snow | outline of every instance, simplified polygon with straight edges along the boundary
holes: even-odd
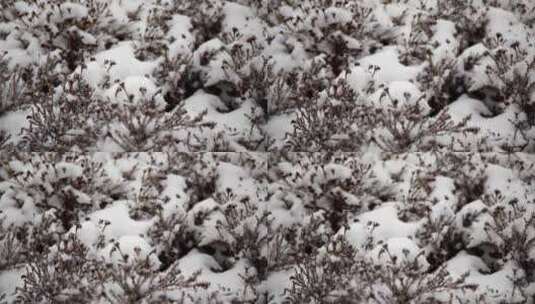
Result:
[[[110,223],[104,232],[104,235],[108,238],[118,239],[124,236],[132,236],[143,235],[151,225],[151,221],[136,221],[129,217],[129,209],[126,202],[118,201],[113,206],[94,212],[88,216],[91,222],[96,225],[101,221],[106,221]]]
[[[17,298],[14,295],[15,290],[22,282],[22,277],[23,273],[22,269],[13,269],[15,270],[2,271],[0,274],[0,294],[4,294],[7,295],[5,300],[9,301],[13,301]]]
[[[165,183],[165,187],[161,194],[164,199],[169,201],[163,207],[163,217],[165,218],[177,213],[178,212],[184,212],[184,210],[187,206],[187,203],[189,199],[189,195],[186,193],[187,187],[186,180],[181,176],[172,174],[167,176]]]
[[[421,249],[410,239],[401,237],[397,238],[393,237],[387,240],[384,245],[378,246],[369,253],[370,258],[377,264],[391,264],[394,257],[397,259],[397,263],[411,263],[415,262],[424,272],[429,266],[429,265],[424,256],[420,255]]]
[[[227,163],[220,163],[217,168],[218,177],[216,181],[216,187],[219,192],[224,193],[231,191],[234,199],[239,200],[245,198],[252,198],[256,197],[256,181],[248,176],[248,172],[237,166]]]
[[[357,218],[356,222],[350,224],[350,229],[347,231],[341,231],[340,233],[345,234],[351,244],[358,248],[360,248],[367,245],[371,239],[373,245],[395,238],[408,238],[413,235],[418,227],[418,223],[405,223],[399,220],[397,214],[397,210],[394,203],[388,203],[381,206],[381,207],[363,214]]]
[[[168,39],[173,42],[169,46],[169,57],[174,58],[178,56],[191,55],[193,49],[194,41],[195,43],[194,37],[191,33],[192,27],[191,20],[189,17],[182,15],[174,15],[172,19],[169,23],[171,24],[169,31],[167,34]]]
[[[527,30],[526,25],[519,21],[515,14],[509,11],[506,11],[502,9],[491,7],[487,14],[489,21],[486,29],[489,37],[496,37],[497,34],[499,34],[505,39],[507,44],[510,45],[515,42],[519,42],[523,46],[527,47],[529,42],[525,40]]]
[[[193,223],[193,225],[197,226],[195,230],[201,236],[199,236],[201,240],[199,246],[207,245],[220,240],[220,234],[218,230],[218,221],[222,222],[225,221],[224,215],[220,212],[220,208],[218,203],[214,199],[210,198],[203,201],[199,202],[190,210],[188,220],[189,223]],[[201,218],[202,220],[200,224],[196,221],[196,218]]]
[[[513,278],[512,265],[506,265],[503,270],[490,274],[488,274],[489,269],[482,260],[478,258],[461,251],[458,255],[451,259],[447,264],[448,271],[449,271],[455,279],[466,272],[471,273],[467,280],[467,284],[476,284],[478,287],[477,292],[469,292],[463,296],[467,297],[467,300],[476,301],[477,297],[482,294],[490,295],[489,299],[491,303],[501,303],[505,302],[514,303],[522,299],[519,293],[514,294],[512,291],[514,289],[511,280],[508,278]],[[500,294],[498,290],[508,290],[509,292],[505,294]]]
[[[270,117],[266,127],[266,131],[277,143],[275,149],[283,146],[284,142],[285,135],[291,131],[291,121],[295,119],[295,114],[283,114]]]
[[[446,111],[454,122],[460,122],[465,118],[470,117],[466,126],[470,128],[475,128],[480,131],[475,134],[449,135],[444,136],[445,142],[449,142],[449,138],[460,138],[469,143],[476,143],[482,140],[486,140],[494,144],[498,145],[521,146],[526,144],[526,140],[519,134],[514,125],[514,119],[523,114],[513,106],[507,108],[505,112],[493,117],[490,111],[484,103],[476,99],[463,95],[449,106]]]
[[[155,100],[163,106],[165,106],[165,102],[162,97],[153,81],[145,76],[130,76],[125,78],[123,82],[115,84],[109,89],[105,93],[106,98],[111,102],[116,103],[141,103],[150,100],[155,96]]]
[[[6,131],[6,133],[10,135],[10,140],[13,144],[17,144],[21,139],[21,128],[29,128],[29,123],[26,117],[31,113],[27,110],[19,110],[21,111],[12,112],[2,116],[0,116],[0,130]]]
[[[215,291],[222,291],[223,298],[231,298],[232,295],[240,294],[242,288],[240,283],[241,279],[239,275],[244,273],[246,265],[243,261],[238,261],[234,267],[228,270],[221,272],[218,263],[209,255],[201,253],[196,250],[192,250],[189,254],[185,256],[178,261],[180,268],[185,276],[189,276],[201,269],[200,281],[204,281],[208,280],[211,284],[208,290],[201,290],[197,291],[197,295],[206,296]],[[178,291],[176,296],[180,296],[180,291]]]
[[[204,111],[208,111],[204,121],[216,123],[216,127],[212,131],[213,133],[222,132],[224,135],[237,141],[246,137],[258,138],[259,134],[259,130],[252,127],[250,119],[248,116],[253,117],[261,115],[259,110],[251,99],[246,101],[237,110],[229,111],[226,105],[216,96],[201,92],[192,96],[184,101],[184,107],[192,117],[200,114]]]
[[[468,247],[475,247],[491,240],[485,230],[485,226],[493,221],[492,217],[489,215],[487,206],[481,200],[477,200],[466,205],[456,214],[457,227],[463,227],[462,230],[469,238],[468,242]]]
[[[284,294],[287,287],[291,285],[290,279],[293,272],[291,271],[281,271],[270,274],[263,284],[257,289],[259,293],[268,292],[272,293],[274,297],[273,301],[277,302],[281,302],[285,300]]]
[[[225,17],[223,21],[223,31],[227,33],[232,33],[234,29],[240,29],[240,34],[242,34],[244,40],[252,36],[256,36],[260,32],[262,32],[265,28],[265,26],[259,18],[257,18],[252,10],[246,6],[231,2],[226,2],[223,8],[223,13]]]
[[[232,59],[228,53],[224,51],[226,45],[219,39],[215,38],[204,43],[197,48],[193,54],[193,60],[195,67],[201,71],[204,79],[205,86],[213,85],[221,81],[228,80],[229,77],[226,72],[224,66],[224,62],[232,62]],[[231,77],[230,81],[232,81]]]
[[[380,68],[375,74],[374,80],[380,83],[386,83],[394,81],[408,81],[412,79],[415,79],[421,68],[418,66],[405,66],[398,61],[399,52],[396,47],[390,47],[390,46],[382,49],[375,54],[365,57],[357,62],[365,69],[369,70],[378,67]]]
[[[149,75],[156,66],[157,62],[144,62],[137,59],[134,54],[134,50],[130,42],[124,42],[109,50],[103,51],[97,54],[86,63],[86,67],[83,71],[79,68],[75,73],[81,73],[94,88],[98,88],[98,85],[103,81],[104,75],[108,75],[112,84],[117,80],[122,80],[129,76],[140,76]]]
[[[137,236],[127,235],[129,236],[123,236],[118,239],[115,244],[111,243],[106,247],[102,249],[101,255],[104,260],[113,264],[124,263],[134,263],[138,261],[142,261],[148,257],[152,268],[157,269],[160,264],[159,260],[150,252],[153,250],[144,238]],[[117,244],[117,249],[115,249]]]
[[[435,27],[435,33],[431,39],[431,43],[439,46],[432,50],[433,54],[433,61],[438,62],[445,59],[450,58],[458,53],[459,47],[459,41],[455,37],[457,33],[455,27],[455,23],[447,20],[437,20],[437,23]]]
[[[431,110],[429,106],[423,98],[423,94],[413,83],[405,81],[392,81],[383,89],[378,90],[372,95],[368,101],[375,107],[379,108],[394,109],[406,107],[417,106],[421,107],[421,115],[428,115]]]

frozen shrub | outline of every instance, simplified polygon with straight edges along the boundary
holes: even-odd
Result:
[[[485,167],[478,166],[479,155],[475,153],[458,153],[446,151],[438,154],[437,153],[435,174],[438,174],[452,178],[456,189],[456,194],[458,198],[458,208],[459,208],[482,197],[484,193],[484,188],[488,177],[485,171]],[[492,163],[496,161],[491,156],[487,159],[483,159],[487,163]]]
[[[261,108],[266,118],[268,117],[268,101],[275,101],[277,97],[282,98],[281,93],[282,95],[283,84],[279,81],[272,83],[274,79],[279,79],[278,75],[283,74],[281,73],[277,74],[273,69],[273,64],[269,58],[262,57],[256,62],[251,62],[248,66],[248,70],[246,73],[243,68],[236,70],[240,78],[237,88],[241,99],[251,99],[255,101],[257,105]],[[236,56],[240,57],[240,51],[236,51],[239,54],[233,55],[233,59]]]
[[[0,257],[2,261],[0,265],[0,271],[7,270],[15,266],[23,261],[23,255],[21,254],[22,246],[17,238],[16,231],[13,225],[9,225],[5,228],[4,221],[3,217],[0,223]]]
[[[104,49],[120,40],[124,40],[131,33],[128,33],[127,23],[122,23],[114,17],[108,4],[96,0],[67,2],[59,1],[27,1],[30,6],[5,5],[9,8],[3,11],[2,17],[17,24],[17,29],[11,34],[19,37],[21,41],[31,42],[26,35],[30,34],[41,42],[42,51],[46,54],[58,54],[61,61],[61,65],[71,71],[81,64],[86,56],[96,49]]]
[[[283,15],[284,24],[287,29],[289,35],[294,36],[303,43],[304,49],[313,56],[324,54],[326,63],[335,77],[345,70],[353,57],[365,54],[384,36],[388,34],[379,26],[371,9],[360,3],[348,1],[306,1],[300,2],[286,1],[288,6],[292,8],[292,13],[287,16]]]
[[[132,92],[127,92],[123,84],[119,84],[116,92],[127,96],[128,101],[124,103],[114,103],[96,96],[94,90],[79,77],[75,77],[63,83],[59,97],[55,97],[50,91],[44,94],[40,103],[34,103],[30,108],[29,127],[22,130],[23,134],[22,145],[31,151],[84,151],[93,150],[97,144],[109,138],[125,151],[162,151],[171,145],[181,143],[188,147],[196,145],[204,146],[203,141],[186,138],[182,140],[173,137],[172,132],[213,128],[213,123],[202,123],[203,113],[191,118],[181,106],[177,106],[170,112],[165,112],[165,105],[158,99],[159,93],[150,96],[142,87],[139,92],[143,100],[134,103],[134,96]]]
[[[218,174],[216,170],[217,164],[208,158],[208,154],[200,153],[181,153],[173,152],[167,154],[168,162],[168,169],[170,173],[176,174],[182,176],[186,179],[187,191],[189,198],[188,207],[192,207],[195,203],[214,196],[216,192],[216,181],[218,177]]]
[[[432,202],[427,199],[432,190],[430,183],[434,181],[432,174],[423,174],[417,171],[412,173],[409,182],[409,188],[406,194],[403,194],[403,199],[398,209],[398,218],[403,221],[407,221],[418,220],[427,214],[432,206]]]
[[[366,132],[367,128],[368,120],[371,119],[366,106],[357,104],[355,93],[342,81],[337,85],[333,85],[328,91],[327,96],[315,96],[297,109],[297,116],[293,122],[293,131],[289,136],[287,144],[288,148],[293,151],[307,151],[311,152],[322,151],[357,151],[368,139]],[[340,130],[344,130],[344,134],[339,134]]]
[[[181,0],[170,2],[167,8],[170,15],[175,14],[181,14],[190,17],[194,29],[193,33],[195,36],[195,47],[197,47],[205,42],[217,37],[221,33],[222,29],[223,14],[222,13],[222,4],[220,1],[210,0],[193,1]]]
[[[156,7],[149,10],[146,17],[146,23],[147,25],[142,32],[138,34],[140,37],[136,44],[135,54],[136,58],[142,61],[149,60],[154,60],[165,55],[168,51],[168,47],[165,40],[165,32],[169,29],[167,23],[169,16],[159,8]]]
[[[62,154],[51,153],[47,154],[24,154],[18,157],[11,157],[3,161],[5,175],[1,185],[6,189],[3,198],[18,208],[22,208],[28,203],[42,213],[53,210],[66,231],[79,222],[79,218],[85,215],[92,210],[103,208],[114,199],[125,196],[125,190],[120,182],[112,182],[103,167],[103,163],[93,160],[91,156],[71,154]]]
[[[57,241],[60,236],[57,229],[61,225],[60,221],[54,213],[50,212],[36,217],[34,222],[26,222],[22,224],[14,223],[4,215],[0,221],[1,226],[0,229],[1,243],[0,241],[1,254],[3,258],[2,271],[7,270],[14,270],[22,268],[26,265],[37,260],[48,251],[49,246],[53,246]]]
[[[108,268],[107,274],[112,285],[110,290],[106,292],[106,296],[104,298],[111,302],[118,303],[146,302],[170,300],[166,293],[170,291],[181,291],[190,289],[194,290],[199,289],[206,289],[209,285],[209,283],[198,281],[198,277],[202,273],[198,271],[187,277],[182,274],[176,262],[167,269],[163,271],[158,270],[151,258],[152,254],[142,255],[140,249],[135,250],[134,256],[130,256],[121,252],[118,244],[111,250],[117,250],[122,257],[123,261],[113,267]],[[119,287],[118,291],[115,286]]]
[[[418,232],[418,238],[423,246],[429,246],[426,253],[426,257],[430,264],[430,267],[433,271],[464,249],[465,245],[464,245],[461,232],[457,230],[454,217],[446,215],[442,215],[435,217],[428,213],[425,218],[422,227]]]
[[[412,18],[410,26],[411,30],[407,37],[403,37],[399,58],[400,62],[405,65],[414,65],[426,59],[426,55],[429,49],[427,42],[433,35],[432,29],[436,24],[436,20],[431,16],[420,13]]]
[[[290,289],[287,290],[289,303],[358,303],[364,300],[365,296],[359,288],[352,282],[355,278],[355,270],[358,266],[356,260],[356,253],[350,245],[343,241],[339,244],[335,244],[333,250],[327,251],[327,254],[317,258],[315,256],[307,257],[298,261],[295,275],[291,277],[292,284]]]
[[[497,37],[495,43],[491,38],[489,42],[492,48],[487,54],[493,64],[487,66],[486,74],[496,92],[494,97],[498,109],[502,109],[508,105],[515,104],[526,114],[526,120],[530,126],[535,125],[535,79],[532,72],[535,68],[535,56],[529,55],[528,51],[521,48],[518,43],[512,45],[512,48],[506,48],[501,40],[501,37]]]
[[[38,102],[34,101],[30,107],[29,126],[22,130],[22,145],[30,151],[53,151],[62,152],[75,150],[84,151],[94,146],[101,134],[103,125],[102,118],[106,111],[107,105],[93,94],[92,89],[79,78],[64,83],[61,95],[56,100],[52,90],[27,97],[34,99],[43,98]]]
[[[224,221],[219,222],[217,228],[222,241],[226,244],[230,259],[236,259],[243,257],[248,259],[256,271],[256,277],[258,281],[264,281],[267,277],[268,273],[288,266],[288,261],[286,255],[289,250],[281,228],[278,228],[273,225],[273,216],[266,210],[262,211],[251,201],[246,200],[239,203],[230,202],[225,204],[223,212],[224,216]]]
[[[12,149],[12,144],[9,143],[9,142],[11,135],[6,132],[7,131],[1,130],[0,131],[0,150],[9,151]]]
[[[135,196],[135,204],[130,210],[130,217],[137,220],[142,219],[152,218],[157,215],[161,215],[162,209],[164,204],[171,199],[167,197],[163,198],[160,197],[164,187],[161,182],[165,180],[165,172],[150,167],[142,170],[140,181],[142,183]]]
[[[409,252],[404,250],[402,257],[391,254],[386,244],[379,252],[379,256],[385,256],[386,264],[380,264],[356,252],[354,248],[341,238],[331,243],[324,253],[298,263],[296,273],[292,278],[292,288],[288,290],[290,303],[301,303],[305,302],[314,303],[382,303],[386,302],[405,303],[449,303],[453,298],[453,291],[476,287],[464,283],[466,275],[456,279],[451,278],[444,267],[427,274],[425,267],[420,264],[420,254],[409,258]],[[450,293],[449,300],[440,300],[440,292]]]
[[[47,302],[68,303],[74,301],[81,303],[90,303],[102,294],[101,278],[98,274],[99,263],[93,262],[87,258],[88,248],[78,241],[77,241],[72,234],[70,238],[59,242],[56,251],[45,252],[42,257],[31,263],[27,267],[26,273],[23,277],[23,285],[17,291],[17,303],[25,303],[31,301]]]
[[[455,68],[456,61],[447,57],[441,59],[437,61],[433,59],[432,55],[428,53],[425,57],[425,66],[422,72],[418,76],[418,81],[426,95],[427,102],[433,111],[432,114],[436,115],[448,105],[458,98],[464,90],[461,78],[456,77]]]
[[[174,214],[168,217],[164,217],[161,213],[157,215],[155,223],[151,228],[148,233],[151,239],[157,246],[156,253],[160,262],[161,262],[160,269],[163,271],[167,269],[183,256],[198,245],[198,242],[195,238],[193,231],[189,228],[183,215],[178,214]]]
[[[143,98],[140,102],[122,103],[116,104],[111,106],[111,110],[105,120],[111,122],[109,129],[109,135],[113,141],[125,151],[164,151],[166,146],[172,143],[179,144],[183,141],[185,146],[190,146],[189,139],[182,140],[173,137],[172,132],[201,128],[213,128],[213,123],[206,123],[202,122],[202,118],[206,115],[206,111],[194,117],[190,117],[182,106],[175,107],[171,112],[166,112],[163,104],[156,99],[158,93],[152,96],[148,96],[142,92]],[[125,92],[126,96],[134,96],[133,93],[127,92],[122,85],[120,88]]]
[[[422,266],[420,259],[422,253],[418,254],[414,257],[410,257],[409,250],[403,249],[402,256],[391,254],[387,245],[380,250],[379,256],[385,255],[388,262],[380,265],[371,265],[367,267],[363,267],[364,276],[369,283],[376,284],[380,286],[386,286],[386,291],[380,292],[371,296],[377,302],[389,301],[405,303],[417,302],[442,303],[449,303],[454,297],[454,293],[465,290],[474,289],[478,286],[464,283],[467,273],[455,279],[450,276],[444,265],[432,272],[428,272],[425,266]],[[440,293],[446,293],[445,297],[440,295]]]
[[[200,76],[198,71],[194,71],[193,64],[190,57],[178,57],[173,59],[166,55],[163,60],[154,73],[157,80],[162,83],[162,94],[167,104],[166,111],[171,111],[185,99],[194,94],[197,89],[202,87]]]
[[[53,54],[48,56],[40,63],[33,63],[24,67],[22,70],[22,78],[25,82],[27,89],[23,96],[25,102],[32,104],[36,104],[40,103],[42,99],[48,98],[56,92],[54,91],[67,81],[67,72],[61,62],[61,60],[58,55]],[[77,78],[73,78],[71,81],[76,82]]]
[[[121,261],[113,264],[107,263],[100,258],[92,256],[87,247],[76,238],[75,234],[69,234],[41,258],[29,264],[26,273],[23,277],[23,286],[17,289],[17,303],[24,303],[31,301],[41,301],[59,303],[70,303],[74,301],[81,303],[93,303],[99,299],[116,303],[129,303],[133,302],[148,303],[166,300],[165,291],[180,291],[190,289],[207,289],[207,283],[197,281],[200,271],[188,277],[182,275],[176,264],[170,268],[162,272],[154,268],[149,255],[143,256],[138,247],[133,256],[121,253],[118,245],[112,248],[118,251],[121,256]]]
[[[375,141],[383,150],[395,153],[405,152],[412,149],[421,151],[430,149],[434,142],[425,141],[427,139],[445,134],[460,133],[477,132],[477,130],[465,127],[469,117],[467,117],[462,121],[455,123],[446,111],[443,111],[435,117],[430,117],[424,112],[420,103],[412,104],[405,104],[397,106],[395,101],[387,94],[394,105],[394,108],[381,109],[376,113],[379,126],[384,128],[385,133],[379,131],[374,138]]]
[[[321,94],[298,109],[297,116],[293,123],[293,130],[287,142],[288,148],[294,151],[357,151],[368,142],[373,141],[383,150],[395,153],[399,153],[411,150],[429,150],[434,143],[433,138],[444,134],[476,132],[476,129],[465,127],[469,117],[457,123],[452,120],[447,111],[443,111],[434,117],[430,117],[420,102],[424,96],[414,103],[409,102],[411,95],[404,94],[406,101],[394,99],[386,88],[380,98],[390,101],[391,107],[374,107],[366,103],[364,99],[370,97],[358,95],[341,79],[324,94]],[[344,134],[338,134],[339,130],[344,130]]]
[[[436,17],[446,19],[454,22],[458,33],[460,33],[459,42],[460,40],[460,50],[463,50],[480,42],[482,42],[486,35],[486,27],[489,21],[486,14],[488,10],[488,6],[476,3],[474,0],[459,0],[445,1],[441,0],[437,2]]]
[[[21,73],[11,71],[8,66],[8,61],[4,57],[6,56],[0,54],[0,117],[8,112],[21,106],[23,104],[18,102],[21,98],[24,90],[21,86],[22,82]]]
[[[224,60],[222,67],[228,80],[208,88],[218,94],[226,104],[230,110],[236,109],[246,100],[250,99],[254,101],[257,106],[261,108],[264,118],[267,119],[269,114],[268,109],[268,103],[276,103],[277,99],[284,99],[282,90],[284,85],[281,81],[284,72],[275,70],[272,58],[261,55],[265,47],[263,42],[259,42],[257,36],[243,36],[235,27],[232,33],[224,33],[224,39],[227,43],[230,60]]]
[[[291,171],[282,170],[277,173],[282,182],[294,191],[300,198],[310,202],[305,207],[313,213],[321,211],[333,231],[337,231],[346,222],[348,218],[367,210],[373,209],[379,201],[378,196],[387,197],[389,191],[374,181],[369,165],[351,160],[349,155],[329,155],[296,153],[309,161],[303,161],[293,169],[301,171],[305,174],[294,175]],[[290,200],[288,204],[294,205]],[[355,198],[360,197],[360,201]]]
[[[525,278],[528,282],[534,282],[533,269],[535,269],[535,257],[532,253],[535,247],[535,213],[520,204],[516,198],[506,203],[504,196],[499,193],[488,195],[485,196],[485,203],[489,206],[493,221],[486,223],[486,230],[493,240],[493,245],[497,251],[494,256],[499,264],[509,260],[513,260],[519,268],[523,270]]]
[[[272,64],[269,62],[266,70],[268,75],[273,74],[265,80],[269,83],[266,94],[269,100],[268,109],[269,116],[280,114],[287,114],[304,105],[317,97],[320,92],[327,88],[328,84],[332,78],[326,71],[326,63],[320,58],[312,60],[307,66],[294,68],[290,71],[283,71],[273,72]]]

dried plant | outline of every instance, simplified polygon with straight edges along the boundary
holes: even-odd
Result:
[[[293,123],[293,131],[290,135],[287,144],[288,148],[293,151],[307,151],[311,152],[320,151],[358,151],[360,146],[367,140],[366,127],[369,117],[368,108],[363,105],[359,105],[356,101],[356,96],[353,90],[347,86],[343,81],[338,84],[330,88],[326,99],[319,96],[309,101],[298,109],[297,116]],[[339,134],[340,130],[344,130],[344,134]]]
[[[356,253],[352,247],[342,239],[333,242],[332,249],[327,251],[327,255],[318,257],[312,256],[306,258],[298,261],[295,273],[291,278],[291,289],[287,289],[288,298],[289,303],[358,303],[364,300],[365,296],[361,292],[351,281],[355,279],[355,271],[357,267],[356,257]]]
[[[525,274],[528,282],[534,282],[535,278],[532,270],[535,269],[535,258],[531,256],[530,252],[535,248],[535,230],[533,229],[535,222],[535,213],[528,210],[518,202],[516,198],[506,203],[506,198],[500,192],[485,196],[485,202],[490,208],[490,212],[493,218],[492,222],[486,224],[485,230],[491,238],[496,240],[493,243],[497,250],[495,254],[497,259],[502,259],[497,263],[502,263],[508,260],[513,260]]]
[[[432,37],[433,33],[431,29],[436,25],[436,20],[431,16],[420,13],[412,18],[410,26],[411,30],[408,37],[404,37],[401,45],[401,49],[399,57],[400,62],[405,65],[413,65],[426,59],[426,55],[428,51],[427,41]]]
[[[113,289],[106,293],[105,299],[111,303],[120,303],[145,302],[155,300],[162,301],[169,298],[164,292],[175,291],[205,289],[210,285],[206,282],[202,282],[198,280],[201,271],[197,271],[188,276],[184,276],[179,268],[177,263],[172,264],[169,268],[162,272],[156,268],[151,258],[153,253],[145,255],[141,254],[141,249],[135,250],[134,255],[130,256],[121,252],[120,246],[117,242],[109,253],[117,251],[122,258],[122,262],[112,268],[106,273],[111,281],[119,287],[119,292]]]
[[[432,190],[431,184],[434,180],[432,174],[428,175],[418,171],[416,171],[411,174],[409,181],[409,188],[406,194],[403,194],[403,199],[401,203],[398,207],[398,218],[403,221],[407,221],[418,220],[423,217],[429,212],[433,202],[429,201],[428,198]]]
[[[248,200],[244,200],[238,203],[232,202],[226,203],[223,212],[225,220],[218,223],[217,228],[219,234],[228,251],[229,257],[236,259],[242,257],[246,258],[254,268],[256,273],[255,277],[258,282],[265,280],[270,272],[275,271],[288,266],[287,252],[283,229],[274,225],[272,216],[268,211],[259,209],[254,202]]]
[[[377,120],[379,124],[383,129],[374,130],[375,135],[374,140],[383,150],[396,153],[404,152],[411,149],[416,149],[420,151],[429,149],[427,139],[446,134],[463,133],[476,133],[478,129],[465,127],[470,117],[465,117],[461,122],[454,122],[446,111],[442,111],[435,117],[429,117],[425,112],[421,102],[424,97],[424,95],[413,103],[410,102],[411,94],[404,94],[405,101],[400,106],[400,101],[392,97],[387,88],[381,96],[381,98],[386,97],[393,106],[376,110]]]
[[[207,123],[202,121],[207,112],[205,111],[193,117],[189,116],[183,106],[179,106],[175,108],[169,113],[165,111],[165,107],[156,99],[158,93],[151,96],[145,96],[141,102],[137,103],[123,103],[114,105],[111,112],[107,118],[112,122],[109,132],[111,139],[121,147],[125,151],[163,151],[165,147],[172,143],[179,143],[181,140],[173,138],[172,132],[177,131],[201,129],[204,128],[210,129],[214,127],[214,123]],[[186,140],[186,146],[190,143]],[[127,91],[127,96],[131,96]]]
[[[489,21],[486,14],[488,10],[488,7],[475,4],[473,0],[464,1],[462,0],[441,0],[437,2],[437,18],[447,19],[455,23],[456,29],[461,35],[459,39],[461,51],[480,42],[482,42],[486,34],[486,27]]]
[[[81,303],[91,303],[100,298],[109,303],[128,303],[134,302],[151,303],[155,300],[164,301],[166,291],[174,291],[204,289],[208,287],[207,283],[198,281],[199,271],[187,277],[182,275],[176,264],[163,272],[156,269],[152,263],[151,254],[143,256],[139,248],[135,252],[133,256],[122,253],[118,243],[111,250],[117,251],[121,258],[120,262],[113,264],[107,263],[100,258],[91,256],[87,247],[73,234],[68,234],[65,238],[59,241],[55,247],[41,258],[29,264],[26,273],[23,277],[23,285],[17,289],[17,303],[25,303],[29,301],[45,301],[57,303],[69,303],[73,301]]]
[[[162,84],[162,94],[167,104],[166,111],[171,111],[185,99],[193,95],[197,89],[201,88],[202,85],[199,72],[194,70],[191,57],[184,57],[170,58],[166,54],[162,63],[158,67],[154,73],[155,78]]]
[[[0,57],[0,117],[9,112],[19,108],[23,104],[18,102],[22,97],[24,90],[22,86],[22,77],[21,73],[15,71],[11,71],[8,66],[8,60],[4,59],[6,54],[1,54]]]
[[[418,261],[421,254],[409,259],[407,251],[403,260],[399,257],[391,254],[387,246],[380,251],[379,255],[385,255],[389,261],[384,265],[378,264],[358,254],[352,246],[348,244],[342,238],[333,241],[325,255],[317,258],[313,257],[298,264],[295,275],[291,278],[292,282],[292,288],[288,290],[290,303],[360,303],[364,302],[377,303],[391,302],[404,303],[418,302],[435,303],[449,303],[440,301],[437,295],[442,292],[450,292],[450,301],[453,297],[453,290],[475,289],[474,285],[465,284],[466,274],[457,279],[452,279],[444,267],[427,274]],[[377,292],[373,286],[382,286],[383,292]],[[333,289],[333,285],[338,287]]]
[[[497,91],[495,98],[499,108],[503,108],[508,105],[516,103],[526,115],[527,121],[530,126],[535,125],[535,101],[532,96],[535,92],[535,79],[533,79],[532,72],[535,68],[535,57],[529,56],[527,50],[522,49],[518,43],[513,45],[512,48],[504,48],[502,39],[499,35],[495,40],[488,41],[489,45],[493,49],[487,54],[494,64],[487,66],[486,74],[493,86]]]
[[[102,119],[107,105],[95,96],[92,89],[80,77],[64,82],[62,89],[63,93],[56,99],[53,94],[53,90],[27,98],[44,98],[39,103],[33,102],[30,108],[29,127],[22,129],[22,145],[31,151],[53,151],[64,152],[72,150],[88,150],[94,145],[100,136],[103,125]]]
[[[51,153],[47,154],[24,154],[20,157],[10,157],[3,164],[7,174],[6,179],[3,183],[11,188],[7,196],[14,200],[18,208],[22,208],[26,202],[15,194],[22,193],[31,197],[30,203],[34,204],[38,211],[44,212],[55,210],[55,214],[66,231],[79,222],[79,218],[96,208],[103,208],[115,198],[126,197],[125,190],[120,182],[112,182],[103,167],[103,163],[93,160],[91,156],[72,154],[60,154]],[[30,167],[30,169],[24,170],[18,169],[13,161],[18,159]]]
[[[454,68],[456,64],[455,60],[445,57],[436,62],[431,54],[427,52],[425,59],[426,64],[422,72],[418,75],[418,79],[426,96],[427,101],[432,110],[432,115],[436,115],[460,96],[463,89],[462,78],[457,77]]]
[[[222,9],[222,5],[219,1],[209,0],[194,1],[180,0],[179,1],[175,1],[169,4],[168,10],[170,15],[175,14],[182,14],[190,17],[193,26],[195,38],[195,48],[207,41],[218,36],[222,31],[222,24],[223,18]]]

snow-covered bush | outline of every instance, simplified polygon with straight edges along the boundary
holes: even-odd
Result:
[[[208,283],[203,282],[196,282],[200,272],[188,277],[182,275],[176,264],[163,272],[159,272],[157,266],[151,258],[151,253],[143,252],[142,247],[134,247],[132,251],[127,253],[122,251],[119,243],[115,243],[110,252],[110,256],[116,252],[120,256],[118,262],[108,262],[102,257],[96,256],[77,238],[75,233],[68,234],[55,246],[27,265],[27,273],[23,279],[23,285],[18,289],[16,301],[22,303],[35,301],[40,302],[69,303],[75,301],[81,303],[92,303],[101,299],[109,302],[118,303],[138,302],[143,303],[160,303],[166,301],[165,292],[201,289],[207,289]]]
[[[309,261],[300,262],[295,275],[292,279],[292,289],[290,289],[290,303],[423,303],[442,303],[454,298],[453,292],[465,289],[472,289],[476,287],[464,283],[466,275],[456,279],[452,279],[444,267],[429,273],[422,257],[409,249],[396,247],[401,243],[406,247],[411,241],[407,239],[394,239],[379,249],[371,252],[368,256],[363,256],[343,240],[335,240],[325,252],[319,258],[313,257]]]
[[[535,106],[535,2],[527,0],[107,0],[3,0],[0,9],[0,303],[172,303],[189,304],[378,303],[532,304],[535,299]]]
[[[287,142],[288,148],[294,151],[343,151],[347,152],[358,151],[369,142],[374,142],[383,150],[397,153],[409,150],[420,151],[430,149],[429,145],[435,143],[434,137],[448,134],[477,132],[477,128],[470,128],[466,126],[469,116],[458,122],[454,122],[445,109],[434,117],[430,116],[429,106],[422,102],[424,95],[414,96],[409,89],[396,87],[395,90],[388,88],[381,89],[369,95],[356,94],[348,85],[346,80],[339,79],[327,92],[323,92],[299,108],[295,120],[293,121],[294,129]]]
[[[0,96],[0,116],[10,111],[13,107],[17,106],[16,100],[20,98],[22,92],[22,88],[20,88],[21,77],[20,73],[11,73],[8,67],[8,62],[4,58],[5,55],[0,55],[0,77],[1,87],[0,91],[3,93]]]
[[[533,159],[528,157],[518,160],[510,159],[509,155],[431,151],[399,154],[323,153],[275,153],[269,157],[253,153],[163,153],[25,154],[3,156],[1,197],[2,214],[0,244],[2,277],[24,276],[10,289],[2,289],[8,300],[53,299],[48,301],[116,302],[129,301],[193,303],[230,303],[237,301],[256,303],[305,302],[330,303],[398,302],[419,303],[479,302],[488,303],[527,303],[534,293],[532,271],[534,263],[533,192],[527,183],[533,183]]]

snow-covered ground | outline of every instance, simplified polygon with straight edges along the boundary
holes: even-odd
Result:
[[[271,303],[535,303],[535,2],[530,0],[88,0],[2,0],[0,8],[0,303]]]

